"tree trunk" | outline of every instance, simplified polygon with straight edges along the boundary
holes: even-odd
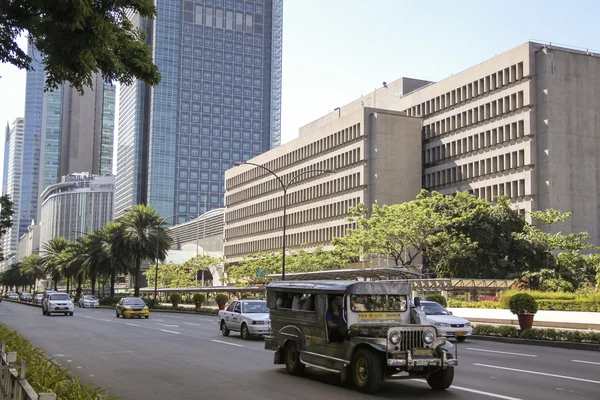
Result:
[[[76,293],[78,297],[80,297],[82,293],[82,285],[83,277],[82,273],[79,273],[77,277],[78,287],[77,286],[77,291]]]
[[[116,274],[115,267],[114,267],[112,259],[111,260],[111,264],[110,283],[110,297],[113,298],[115,297],[115,288]]]
[[[141,260],[138,256],[136,259],[135,275],[134,280],[135,278],[134,289],[134,295],[135,297],[139,297],[139,288],[140,290],[139,283],[139,278],[141,267]]]
[[[91,294],[94,295],[95,295],[95,290],[96,278],[95,273],[92,273],[91,276]]]
[[[68,295],[70,291],[70,289],[69,291],[70,287],[70,278],[67,278],[66,281],[66,291]]]

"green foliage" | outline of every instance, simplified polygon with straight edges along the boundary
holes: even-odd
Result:
[[[173,293],[169,296],[169,300],[172,302],[177,302],[177,303],[181,301],[181,295],[177,293]]]
[[[583,343],[600,343],[600,333],[587,331],[567,330],[544,329],[538,328],[527,329],[519,332],[518,327],[510,326],[477,325],[473,327],[473,334],[485,336],[510,337],[516,337],[524,339],[559,341],[563,341]]]
[[[542,291],[559,292],[563,292],[567,291],[571,292],[574,290],[573,285],[569,282],[561,278],[550,278],[542,280],[541,287]]]
[[[5,343],[8,351],[13,351],[17,352],[17,363],[25,362],[26,366],[26,379],[37,393],[56,393],[59,399],[91,399],[104,400],[115,399],[106,395],[104,390],[91,385],[85,385],[79,381],[79,376],[68,369],[54,362],[44,353],[40,350],[34,347],[27,339],[16,332],[0,324],[0,336]]]
[[[84,86],[90,86],[94,79],[93,75],[100,71],[105,81],[111,82],[118,81],[124,85],[129,85],[139,79],[150,85],[157,85],[160,81],[160,74],[157,67],[152,61],[150,46],[145,43],[146,37],[128,18],[127,13],[132,12],[142,17],[153,18],[156,14],[156,9],[151,0],[105,0],[101,2],[90,0],[71,1],[61,0],[22,0],[17,2],[8,0],[0,0],[0,62],[9,63],[21,69],[31,69],[32,60],[23,49],[19,48],[16,40],[20,34],[27,33],[29,42],[41,52],[42,56],[41,62],[46,73],[46,88],[55,89],[64,82],[68,82],[81,93]]]
[[[518,293],[512,296],[509,301],[509,308],[512,313],[517,315],[526,314],[535,314],[538,310],[538,306],[536,300],[529,294],[525,292],[521,292],[523,293]]]
[[[227,294],[223,293],[218,293],[215,298],[216,303],[220,305],[226,304],[229,300],[229,298]]]
[[[50,276],[55,289],[56,291],[58,282],[61,278],[62,274],[66,269],[62,267],[65,260],[65,255],[61,253],[67,250],[72,243],[62,236],[53,238],[43,245],[43,254],[44,252],[43,262],[45,274]]]
[[[429,294],[426,296],[426,300],[431,301],[437,302],[438,303],[444,307],[447,307],[448,305],[446,298],[443,295],[439,294]]]
[[[458,300],[451,298],[453,299],[448,299],[448,308],[478,308],[495,309],[499,309],[504,308],[499,302],[489,301],[469,302],[462,300]]]
[[[158,270],[158,287],[165,288],[192,287],[198,285],[197,278],[198,271],[210,269],[208,267],[216,266],[223,262],[222,259],[213,257],[206,255],[200,255],[189,260],[182,264],[160,264]],[[156,269],[156,265],[151,265],[144,274],[150,287],[153,287],[155,283]]]
[[[13,225],[12,221],[13,215],[13,203],[9,195],[5,194],[6,195],[0,196],[0,240],[2,239],[8,230]],[[2,249],[0,249],[0,261],[5,260],[2,253]],[[1,44],[2,39],[0,39]],[[1,16],[0,19],[1,22]],[[2,27],[0,31],[1,32]]]
[[[206,296],[202,293],[195,293],[193,296],[193,300],[195,303],[199,303],[201,304],[205,302],[206,298]]]

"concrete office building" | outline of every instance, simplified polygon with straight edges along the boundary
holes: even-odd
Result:
[[[90,233],[101,228],[109,222],[114,220],[114,209],[115,177],[106,175],[94,175],[85,172],[72,174],[62,177],[62,182],[47,187],[41,195],[42,201],[40,223],[40,246],[43,252],[43,245],[53,238],[61,236],[72,241],[76,240],[82,236],[81,232]]]
[[[224,183],[223,174],[234,162],[251,158],[279,145],[280,135],[282,0],[219,0],[200,2],[181,0],[156,0],[158,17],[152,22],[132,16],[133,22],[148,34],[148,43],[152,45],[153,58],[162,75],[162,82],[152,89],[140,82],[121,88],[119,136],[117,155],[117,217],[134,204],[149,204],[163,216],[177,215],[168,222],[175,224],[186,222],[187,215],[197,215],[223,206]],[[202,201],[198,207],[198,193],[209,194],[206,209]]]
[[[8,162],[5,164],[7,168],[7,178],[6,193],[11,199],[13,203],[13,226],[8,229],[2,239],[2,250],[5,261],[3,262],[2,269],[6,268],[15,261],[16,254],[19,237],[19,213],[21,201],[21,179],[23,167],[24,131],[24,118],[16,118],[12,123],[9,134],[8,153]]]
[[[528,42],[439,82],[429,82],[402,78],[352,102],[301,128],[299,138],[281,147],[288,155],[300,148],[318,131],[325,131],[334,123],[369,107],[399,112],[422,120],[422,132],[416,135],[420,142],[411,151],[422,155],[418,164],[410,166],[420,171],[421,181],[417,188],[405,187],[402,196],[387,200],[395,204],[412,199],[421,187],[447,194],[465,190],[489,200],[500,195],[508,196],[521,212],[551,208],[574,213],[570,220],[551,228],[568,233],[585,231],[592,235],[594,245],[600,245],[600,160],[597,156],[600,146],[600,55],[574,49]],[[242,221],[250,221],[258,212],[250,207],[239,216],[241,204],[236,203],[236,180],[228,185],[225,254],[234,258],[259,250],[254,241],[270,232],[275,237],[281,237],[281,227],[275,227],[271,232],[257,224],[252,234],[232,241],[231,235]],[[250,161],[264,164],[285,155],[271,151]],[[251,204],[259,188],[260,181],[252,180],[243,188],[254,194],[244,202]],[[362,183],[368,188],[382,176],[371,170]],[[242,172],[237,168],[227,172],[228,181]],[[317,205],[329,206],[330,200],[323,197]],[[242,246],[240,250],[227,250],[231,239],[231,245]],[[400,156],[394,155],[393,163],[404,162]],[[268,212],[278,212],[276,205],[269,205]],[[307,231],[315,226],[312,222],[303,228]]]
[[[7,194],[8,170],[8,163],[10,143],[10,125],[8,121],[5,130],[5,137],[3,159],[3,163],[2,186],[2,195]]]
[[[20,237],[18,244],[16,259],[16,262],[21,262],[26,257],[32,254],[39,254],[40,246],[40,225],[33,224],[28,227],[28,232]]]

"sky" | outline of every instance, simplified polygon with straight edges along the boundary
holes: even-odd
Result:
[[[300,127],[347,103],[381,86],[383,81],[391,82],[401,77],[438,81],[530,40],[548,42],[600,52],[600,24],[596,21],[600,11],[600,2],[580,0],[563,1],[549,0],[453,0],[408,1],[401,0],[284,0],[282,124],[282,144],[296,138]],[[25,86],[25,72],[3,63],[0,67],[0,123],[4,126],[19,116],[24,116]],[[23,47],[27,44],[23,38],[19,43]],[[3,142],[2,138],[0,145],[1,157]]]

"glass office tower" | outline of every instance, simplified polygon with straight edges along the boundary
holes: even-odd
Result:
[[[148,40],[152,44],[154,59],[162,75],[162,83],[151,89],[140,83],[122,88],[120,103],[120,125],[117,161],[117,217],[134,204],[145,203],[155,207],[163,217],[177,214],[168,224],[185,222],[190,217],[224,206],[224,172],[236,162],[252,158],[280,144],[282,0],[155,0],[159,17],[152,23],[134,17],[134,22],[148,33]]]

